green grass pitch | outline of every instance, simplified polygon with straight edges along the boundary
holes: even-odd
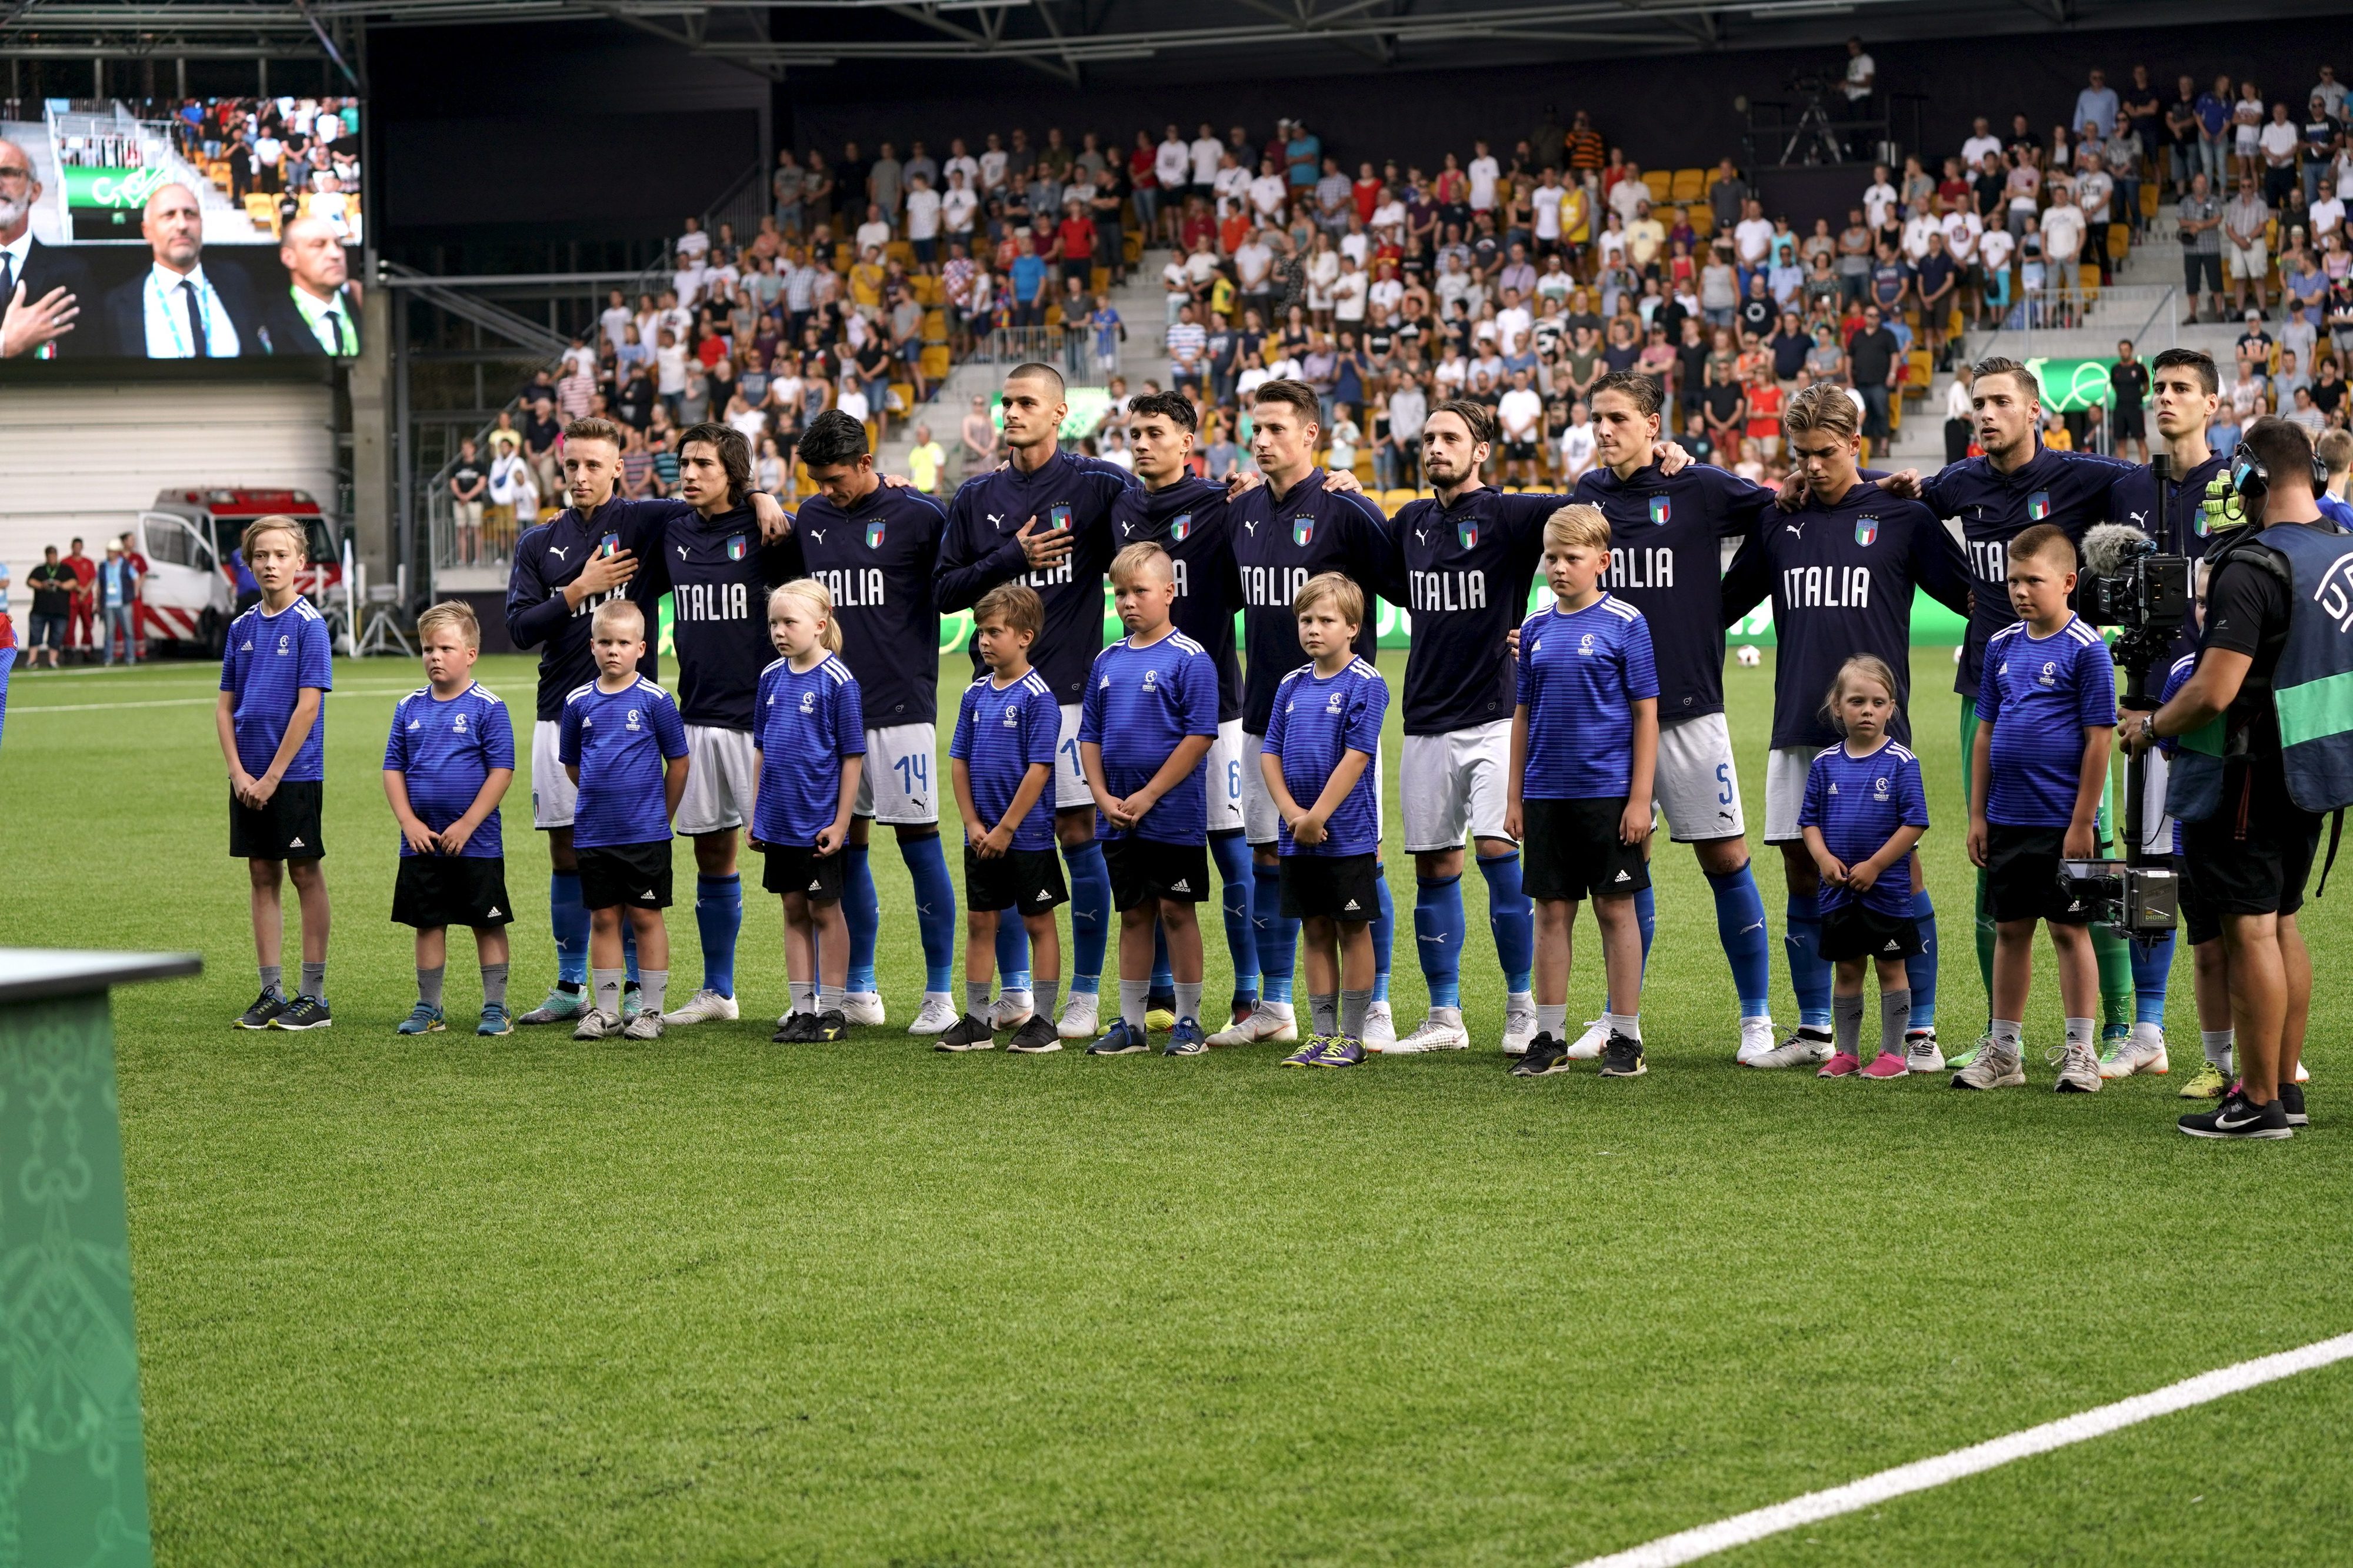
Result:
[[[377,774],[390,708],[414,666],[339,663],[329,718],[333,1030],[315,1037],[231,1031],[254,986],[243,875],[227,858],[209,668],[15,678],[1,765],[16,942],[205,952],[205,976],[120,995],[121,1078],[155,1542],[164,1564],[687,1563],[1567,1563],[2353,1328],[2353,1165],[2341,1102],[2353,940],[2331,897],[2306,916],[2321,976],[2312,1037],[2314,1128],[2288,1143],[2219,1147],[2176,1135],[2174,1089],[2197,1062],[2185,954],[2176,968],[2174,1076],[2058,1098],[2040,1058],[2059,1029],[2047,965],[2030,1023],[2031,1087],[1989,1096],[1735,1069],[1735,1005],[1704,885],[1687,848],[1660,845],[1659,933],[1643,1007],[1651,1075],[1511,1081],[1494,1047],[1502,1002],[1474,875],[1464,988],[1477,1049],[1336,1073],[1278,1072],[1272,1047],[1198,1059],[941,1057],[901,1032],[922,984],[904,869],[877,844],[890,1026],[828,1047],[767,1044],[785,991],[776,904],[750,900],[740,968],[746,1018],[643,1046],[577,1045],[555,1031],[394,1038],[412,995],[408,933],[386,921],[396,842]],[[2342,1365],[1730,1553],[1725,1563],[2345,1562],[2353,1557],[2353,1367]],[[1946,649],[1920,650],[1917,730],[1937,825],[1926,840],[1946,936],[1940,1019],[1948,1048],[1979,1026]],[[519,1005],[552,979],[543,865],[520,778],[508,812]],[[1751,824],[1760,823],[1770,662],[1725,671]],[[1394,854],[1399,1024],[1419,1018],[1409,861]],[[530,666],[502,658],[479,672],[529,722]],[[671,919],[679,994],[700,978],[691,907]],[[478,1003],[470,941],[455,937],[451,1013]],[[1211,905],[1209,997],[1223,999],[1228,972]],[[1782,929],[1779,870],[1759,857],[1771,929]],[[1598,993],[1589,956],[1573,984],[1578,1018]]]

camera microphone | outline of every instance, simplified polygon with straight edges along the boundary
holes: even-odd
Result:
[[[2081,554],[2084,567],[2093,576],[2112,577],[2123,574],[2135,561],[2158,552],[2157,541],[2142,530],[2126,523],[2107,522],[2089,528],[2081,542]]]

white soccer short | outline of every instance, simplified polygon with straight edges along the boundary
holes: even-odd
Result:
[[[1736,769],[1725,715],[1715,712],[1661,726],[1653,791],[1654,809],[1665,817],[1673,842],[1703,841],[1741,836],[1745,827]]]
[[[865,731],[867,750],[853,810],[856,816],[895,826],[930,826],[939,821],[938,795],[934,783],[938,767],[936,726],[932,723],[913,723]]]
[[[1207,758],[1208,831],[1213,835],[1245,830],[1244,803],[1248,779],[1258,773],[1258,752],[1250,749],[1240,719],[1222,721]]]
[[[577,791],[560,760],[560,722],[542,718],[534,721],[532,741],[532,798],[533,826],[540,830],[569,827],[574,825]]]
[[[1401,796],[1406,851],[1417,854],[1462,848],[1466,836],[1504,840],[1511,721],[1504,720],[1442,734],[1404,736],[1401,758]]]
[[[1776,748],[1768,753],[1766,784],[1766,821],[1764,839],[1768,845],[1802,841],[1799,819],[1812,763],[1820,749],[1806,747]]]
[[[1074,703],[1060,705],[1060,720],[1054,779],[1054,806],[1057,811],[1080,807],[1091,807],[1095,804],[1080,760],[1079,734],[1082,713],[1082,705]]]
[[[757,784],[754,736],[748,731],[690,723],[685,726],[690,770],[675,818],[676,830],[681,835],[695,836],[741,828],[751,819]]]

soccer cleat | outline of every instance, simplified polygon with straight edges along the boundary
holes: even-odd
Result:
[[[254,1030],[269,1028],[278,1015],[289,1006],[289,1001],[276,986],[263,988],[253,1003],[233,1024],[237,1027]]]
[[[1909,1053],[1905,1052],[1894,1052],[1882,1050],[1862,1071],[1862,1076],[1867,1079],[1894,1079],[1908,1076],[1911,1071]],[[1932,1072],[1936,1068],[1925,1069]]]
[[[1193,1057],[1206,1054],[1208,1049],[1205,1037],[1198,1021],[1187,1018],[1176,1023],[1169,1041],[1163,1050],[1164,1057]]]
[[[1032,1010],[1029,994],[1022,992],[1007,992],[1000,994],[990,1009],[988,1019],[994,1028],[1001,1030],[1016,1028],[1029,1017]]]
[[[962,1016],[953,1003],[945,996],[927,994],[919,1013],[908,1027],[908,1033],[916,1036],[938,1036],[955,1025]]]
[[[625,1022],[620,1032],[622,1037],[634,1041],[649,1041],[662,1037],[665,1027],[664,1015],[649,1010],[643,1010]]]
[[[475,1033],[480,1037],[502,1037],[512,1034],[515,1025],[503,1004],[491,1003],[485,1005],[480,1013]]]
[[[1174,996],[1173,993],[1150,994],[1147,998],[1145,1022],[1147,1032],[1167,1032],[1173,1029],[1176,1022]]]
[[[1525,1056],[1538,1031],[1536,1016],[1532,1006],[1514,1006],[1507,1002],[1501,1047],[1503,1054],[1514,1058]]]
[[[1947,1064],[1938,1046],[1936,1035],[1933,1029],[1907,1033],[1905,1043],[1905,1064],[1909,1073],[1932,1074],[1945,1070]]]
[[[1836,1079],[1860,1075],[1863,1066],[1857,1055],[1839,1050],[1817,1069],[1817,1078]]]
[[[620,1001],[619,1016],[624,1023],[636,1016],[641,1009],[641,993],[638,983],[631,982],[625,984]]]
[[[2098,1058],[2090,1042],[2068,1041],[2059,1051],[2047,1054],[2046,1060],[2058,1068],[2053,1091],[2064,1093],[2097,1093],[2101,1088],[2103,1078]]]
[[[1571,1060],[1588,1060],[1599,1058],[1609,1038],[1609,1031],[1603,1019],[1590,1020],[1577,1039],[1567,1047],[1566,1054]]]
[[[1533,1037],[1527,1049],[1508,1069],[1512,1076],[1529,1077],[1547,1076],[1567,1071],[1570,1053],[1556,1037],[1546,1032],[1541,1032]]]
[[[1246,1020],[1208,1037],[1208,1044],[1214,1047],[1243,1046],[1261,1042],[1291,1043],[1300,1038],[1295,1019],[1289,1004],[1277,1004],[1261,1000]]]
[[[815,1016],[811,1027],[811,1043],[828,1043],[840,1040],[845,1037],[849,1022],[842,1009],[834,1008],[826,1010]]]
[[[2160,1076],[2168,1074],[2169,1065],[2162,1032],[2153,1027],[2145,1030],[2137,1026],[2128,1036],[2114,1041],[2099,1059],[2098,1073],[2103,1079],[2125,1079],[2142,1072]]]
[[[1956,1071],[1963,1070],[1973,1065],[1978,1057],[1992,1038],[1989,1033],[1981,1037],[1968,1049],[1956,1054],[1947,1060],[1947,1067]]]
[[[1962,1089],[1983,1090],[2004,1087],[2022,1086],[2025,1081],[2021,1050],[1989,1037],[1980,1042],[1967,1066],[1956,1072],[1950,1082],[1950,1087]]]
[[[1459,1013],[1450,1009],[1455,1016],[1451,1018],[1441,1016],[1439,1009],[1432,1008],[1421,1025],[1411,1033],[1380,1047],[1381,1054],[1418,1054],[1466,1049],[1470,1043],[1468,1033],[1461,1022]]]
[[[406,1017],[396,1026],[396,1033],[402,1036],[417,1036],[434,1032],[442,1032],[446,1026],[442,1010],[420,1000]]]
[[[2194,1100],[2214,1100],[2221,1098],[2229,1089],[2230,1080],[2224,1070],[2209,1060],[2202,1062],[2199,1070],[2179,1091],[2178,1098]]]
[[[1325,1037],[1311,1036],[1299,1048],[1277,1064],[1283,1067],[1307,1068],[1316,1066],[1329,1042]]]
[[[1323,1053],[1309,1065],[1318,1068],[1346,1068],[1361,1065],[1367,1059],[1367,1048],[1361,1039],[1345,1037],[1327,1037]]]
[[[580,1015],[573,1033],[573,1039],[584,1041],[600,1040],[618,1036],[622,1027],[622,1021],[617,1014],[592,1007]]]
[[[1072,991],[1066,998],[1055,1028],[1058,1038],[1068,1040],[1092,1040],[1101,1033],[1099,1019],[1100,998],[1098,993]]]
[[[986,1019],[967,1013],[937,1036],[934,1049],[943,1052],[962,1052],[994,1048],[996,1043],[994,1034]]]
[[[2178,1121],[2178,1130],[2189,1136],[2211,1139],[2284,1140],[2294,1136],[2283,1100],[2276,1098],[2259,1108],[2251,1104],[2240,1089],[2233,1089],[2212,1112],[2184,1114]]]
[[[672,1026],[689,1026],[709,1021],[734,1021],[740,1017],[740,1008],[736,1000],[706,987],[697,991],[680,1007],[664,1013],[659,1016],[662,1023]]]
[[[815,1032],[817,1016],[809,1012],[797,1011],[786,1014],[779,1021],[779,1027],[771,1037],[772,1043],[815,1043],[818,1037]]]
[[[1393,1045],[1397,1039],[1392,1008],[1388,1001],[1368,1002],[1360,1042],[1368,1052],[1380,1052]]]
[[[863,1026],[881,1026],[887,1022],[885,1005],[878,994],[870,992],[845,994],[841,1010],[849,1024]]]
[[[1135,1028],[1123,1018],[1114,1020],[1107,1033],[1087,1047],[1087,1054],[1096,1056],[1113,1056],[1142,1053],[1149,1049],[1145,1031]]]
[[[1624,1035],[1613,1033],[1604,1049],[1600,1077],[1629,1078],[1642,1076],[1648,1071],[1641,1041]]]
[[[559,987],[552,990],[540,1006],[523,1014],[514,1021],[521,1026],[543,1026],[575,1021],[589,1009],[586,990],[567,991]]]
[[[1736,1059],[1738,1064],[1746,1065],[1777,1048],[1773,1039],[1773,1023],[1768,1015],[1742,1018],[1740,1022],[1740,1041]]]
[[[2286,1121],[2291,1127],[2303,1127],[2310,1125],[2303,1089],[2295,1083],[2281,1083],[2278,1091],[2278,1102],[2282,1105]]]
[[[330,1009],[323,999],[300,994],[272,1018],[270,1027],[298,1032],[330,1027],[332,1023]]]
[[[1744,1065],[1761,1070],[1776,1070],[1788,1068],[1820,1064],[1831,1059],[1835,1047],[1828,1032],[1802,1026],[1778,1047],[1746,1060]]]
[[[1047,1019],[1034,1015],[1013,1034],[1006,1047],[1009,1054],[1045,1054],[1060,1051],[1062,1043],[1054,1025]]]

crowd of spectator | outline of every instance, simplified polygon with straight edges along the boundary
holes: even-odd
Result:
[[[126,532],[105,544],[101,557],[88,554],[83,538],[74,538],[62,556],[55,544],[45,547],[42,561],[28,571],[25,580],[30,594],[29,614],[23,640],[25,670],[42,668],[44,653],[52,670],[71,664],[114,664],[119,658],[136,664],[142,654],[144,637],[140,607],[150,564],[138,550],[133,533]],[[6,611],[5,593],[0,595],[0,615]],[[0,584],[5,584],[5,568],[0,566]]]
[[[280,96],[272,98],[186,99],[172,113],[173,134],[181,156],[224,184],[232,198],[256,216],[275,211],[274,233],[302,215],[322,218],[349,246],[362,243],[360,105],[355,98]]]

